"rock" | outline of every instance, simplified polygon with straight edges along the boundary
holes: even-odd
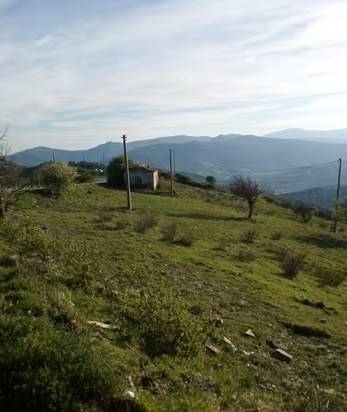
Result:
[[[290,363],[292,360],[293,358],[294,357],[282,349],[279,348],[275,350],[272,355],[279,360],[286,363]]]
[[[256,337],[254,333],[251,329],[248,329],[245,333],[247,336],[255,338]]]
[[[126,391],[125,395],[130,399],[134,400],[136,397],[134,392],[130,390]]]
[[[246,356],[250,356],[256,353],[255,351],[248,352],[244,350],[242,350],[242,353]]]
[[[222,327],[224,322],[222,318],[218,318],[215,322],[215,326],[218,327]]]
[[[221,352],[221,350],[216,347],[212,345],[206,344],[206,348],[212,353],[216,355],[220,354]]]
[[[231,347],[234,352],[238,351],[237,350],[237,348],[231,341],[231,340],[224,336],[223,339],[224,342]]]
[[[96,321],[88,321],[87,323],[101,329],[112,330],[116,329],[116,327],[112,325]]]

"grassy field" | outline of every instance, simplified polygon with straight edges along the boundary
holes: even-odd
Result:
[[[125,193],[89,183],[71,186],[58,200],[30,193],[18,203],[17,208],[1,223],[0,260],[0,408],[5,411],[260,411],[347,411],[347,237],[344,231],[332,235],[328,222],[317,218],[306,224],[296,222],[293,212],[260,199],[253,221],[245,221],[246,207],[226,193],[177,185],[177,198],[166,197],[164,181],[161,194],[134,194],[134,212],[124,211]],[[294,279],[284,276],[279,257],[284,249],[305,255],[305,266]],[[278,347],[290,354],[293,358],[287,363],[274,356]],[[174,240],[163,240],[163,230],[176,232]]]

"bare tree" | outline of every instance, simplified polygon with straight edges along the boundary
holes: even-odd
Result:
[[[20,181],[20,168],[13,162],[8,158],[8,147],[6,143],[7,130],[3,131],[0,131],[0,218],[3,218],[6,214],[9,205],[16,202],[21,194],[27,191],[30,187],[24,182]]]
[[[246,201],[248,205],[248,219],[252,219],[255,204],[258,198],[263,192],[257,182],[248,177],[236,176],[230,185],[230,190],[233,195],[242,199]]]

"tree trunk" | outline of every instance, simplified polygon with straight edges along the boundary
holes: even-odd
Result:
[[[248,204],[249,208],[248,215],[247,219],[250,220],[252,218],[254,209],[254,204],[253,202],[249,202]]]

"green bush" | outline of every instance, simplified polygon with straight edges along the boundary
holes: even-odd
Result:
[[[319,271],[317,271],[317,276],[319,280],[319,285],[322,287],[329,286],[334,287],[338,287],[343,281],[347,279],[347,271],[338,270],[334,269],[326,270],[328,269],[319,269]]]
[[[184,246],[189,247],[193,245],[194,241],[193,237],[191,233],[183,233],[176,241],[176,243],[181,245]]]
[[[248,262],[256,259],[256,257],[255,253],[249,250],[240,250],[238,254],[237,253],[237,257],[240,261],[244,262]]]
[[[204,329],[200,322],[192,317],[178,294],[173,292],[157,288],[140,294],[126,295],[118,308],[123,307],[121,315],[123,320],[126,324],[122,329],[129,330],[129,324],[134,325],[134,334],[138,336],[142,344],[144,351],[151,356],[168,355],[178,355],[186,357],[190,357],[195,355],[202,349],[205,338]]]
[[[59,196],[67,186],[69,186],[76,177],[76,173],[74,168],[70,166],[60,163],[48,163],[43,166],[39,169],[38,176],[39,184],[42,185],[48,194],[54,196]]]
[[[1,317],[0,325],[0,409],[4,411],[42,412],[51,411],[80,411],[95,406],[90,410],[106,410],[107,404],[111,402],[115,394],[120,393],[123,379],[118,373],[111,356],[107,356],[103,347],[95,348],[88,336],[78,336],[62,330],[55,330],[49,322],[41,319],[29,318],[7,318]]]
[[[119,156],[119,157],[114,158],[109,164],[106,170],[107,176],[107,180],[108,184],[112,186],[121,188],[124,187],[125,183],[124,179],[125,165],[124,157],[123,156]],[[129,159],[128,163],[130,168],[136,165],[135,164],[135,163]]]

